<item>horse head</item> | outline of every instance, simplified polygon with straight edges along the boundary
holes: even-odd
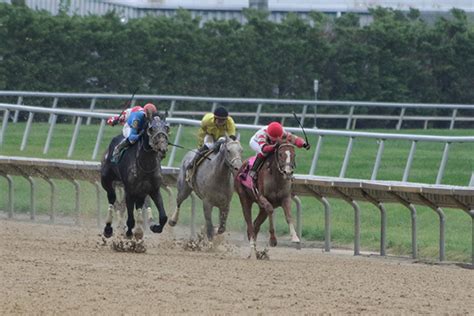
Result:
[[[239,140],[233,140],[229,137],[226,136],[223,143],[220,148],[220,150],[224,155],[226,164],[228,165],[233,172],[237,172],[242,165],[242,155],[243,149],[241,145]]]
[[[296,166],[295,159],[295,146],[290,143],[283,143],[278,146],[278,148],[275,153],[275,160],[277,165],[278,171],[282,174],[285,179],[290,179],[294,172]]]
[[[148,138],[148,144],[151,149],[159,153],[163,158],[166,153],[168,149],[168,140],[169,126],[166,121],[166,119],[162,119],[158,116],[154,116],[148,123],[146,131]]]

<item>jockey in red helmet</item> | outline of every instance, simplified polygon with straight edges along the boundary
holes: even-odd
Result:
[[[249,144],[252,149],[257,153],[257,156],[251,170],[250,169],[249,175],[256,181],[258,171],[263,164],[267,156],[273,152],[278,144],[284,141],[290,142],[299,148],[303,148],[310,149],[310,144],[305,142],[302,138],[285,131],[282,125],[277,122],[271,122],[270,124],[260,129],[251,138]]]

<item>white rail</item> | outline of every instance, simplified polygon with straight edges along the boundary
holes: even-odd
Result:
[[[223,104],[233,107],[232,116],[242,118],[252,119],[256,125],[264,118],[272,118],[279,117],[283,120],[293,117],[287,110],[277,111],[283,106],[291,106],[292,110],[299,114],[304,125],[310,127],[318,126],[321,121],[328,121],[332,126],[343,121],[346,129],[355,129],[358,122],[365,120],[380,120],[393,121],[395,129],[401,129],[406,122],[411,121],[423,122],[423,129],[427,128],[429,122],[447,122],[451,130],[462,122],[466,128],[474,128],[474,104],[450,104],[371,102],[347,101],[309,100],[245,98],[225,98],[190,96],[158,95],[141,94],[134,97],[135,101],[141,100],[151,102],[168,101],[170,105],[166,108],[171,116],[189,116],[202,115],[206,111],[185,111],[179,109],[180,104],[192,102],[196,104],[205,104],[207,112],[219,104]],[[86,99],[88,104],[83,106],[91,111],[97,109],[97,100],[108,101],[127,101],[131,95],[117,94],[70,93],[38,92],[16,91],[0,91],[0,97],[16,97],[16,104],[23,104],[25,98],[51,98],[51,107],[55,108],[60,104],[64,104],[71,99]],[[429,114],[429,109],[449,110],[451,114],[437,115]],[[393,109],[392,114],[381,114],[379,108]],[[421,111],[422,113],[413,114],[407,113],[407,109]],[[242,110],[241,105],[250,105],[251,109],[247,111]],[[345,113],[331,113],[335,108]],[[118,103],[114,108],[118,112],[120,107]],[[14,122],[19,115],[15,111]],[[269,109],[269,106],[276,106],[276,109]],[[368,114],[361,109],[369,109]],[[320,110],[323,105],[325,110]]]
[[[318,139],[313,156],[312,163],[308,172],[309,175],[315,175],[317,170],[318,162],[323,141],[325,136],[333,136],[344,137],[349,140],[341,168],[339,174],[340,177],[345,177],[352,152],[353,142],[358,139],[372,139],[378,143],[379,149],[372,170],[371,180],[376,180],[380,165],[380,161],[383,153],[386,140],[401,140],[410,142],[412,146],[408,156],[402,180],[408,181],[416,146],[420,142],[436,142],[444,144],[444,148],[436,178],[436,184],[441,184],[444,176],[448,158],[450,146],[455,143],[474,143],[474,136],[462,136],[458,137],[450,136],[439,136],[404,134],[374,133],[365,132],[347,131],[328,130],[313,128],[309,128],[305,130],[308,135]],[[81,118],[95,118],[100,120],[99,130],[97,134],[96,142],[91,158],[93,160],[97,159],[99,147],[103,139],[103,133],[105,126],[105,121],[110,114],[95,112],[53,108],[45,108],[22,105],[0,103],[0,108],[4,113],[3,118],[10,117],[10,113],[16,111],[21,111],[29,113],[20,150],[24,150],[28,139],[33,119],[34,113],[50,114],[50,126],[49,130],[43,151],[44,154],[48,153],[56,122],[57,115],[64,115],[76,119],[76,123],[67,154],[67,158],[71,158],[73,155],[81,125]],[[178,132],[173,142],[179,145],[181,135],[180,126],[199,126],[200,121],[181,118],[167,118],[171,124],[178,125]],[[4,118],[0,132],[0,146],[6,133],[9,120]],[[259,129],[262,125],[237,124],[238,129],[255,130]],[[176,147],[174,147],[171,152],[168,167],[175,165],[175,160]],[[287,129],[292,132],[301,132],[299,128],[288,127]]]

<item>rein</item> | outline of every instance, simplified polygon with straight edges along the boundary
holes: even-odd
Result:
[[[276,161],[277,168],[280,174],[285,175],[283,169],[284,168],[286,164],[280,164],[280,161],[278,155],[280,148],[285,147],[294,147],[293,145],[289,144],[281,144],[278,148],[275,153],[275,157],[274,158]],[[295,165],[295,164],[292,160],[289,165],[294,169]]]

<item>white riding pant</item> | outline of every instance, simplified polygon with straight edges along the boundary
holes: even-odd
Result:
[[[215,142],[213,136],[211,135],[205,135],[203,142],[209,149],[213,148]]]
[[[122,133],[125,138],[129,138],[127,137],[129,136],[131,132],[131,128],[128,123],[125,123],[122,130]]]
[[[249,144],[251,148],[252,149],[258,154],[262,154],[262,150],[255,137],[252,137],[250,140]]]

